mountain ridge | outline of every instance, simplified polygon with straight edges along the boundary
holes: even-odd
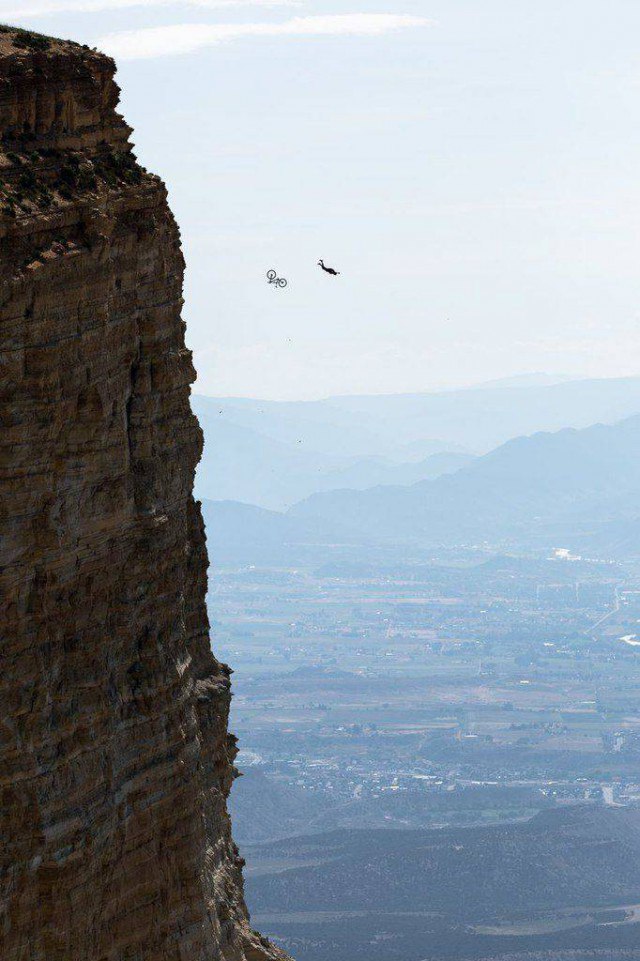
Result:
[[[404,488],[379,487],[364,492],[342,491],[314,495],[289,510],[293,516],[337,525],[348,516],[351,527],[370,533],[375,530],[380,537],[450,543],[455,538],[499,539],[512,537],[556,524],[560,530],[597,516],[599,524],[636,516],[636,500],[640,487],[640,466],[636,453],[640,444],[640,414],[611,425],[597,424],[584,429],[566,428],[557,432],[542,432],[512,440],[452,474]]]

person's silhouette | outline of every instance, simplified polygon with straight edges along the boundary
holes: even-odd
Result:
[[[321,258],[317,265],[321,266],[322,270],[336,277],[340,272],[330,267],[326,267],[323,260]]]

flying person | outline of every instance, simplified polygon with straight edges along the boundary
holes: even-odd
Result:
[[[323,260],[321,258],[318,262],[318,264],[322,269],[323,271],[336,277],[340,272],[330,267],[326,267]]]

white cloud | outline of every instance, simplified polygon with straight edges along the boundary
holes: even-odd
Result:
[[[185,24],[142,29],[110,34],[99,39],[96,43],[99,49],[123,60],[143,59],[190,52],[197,49],[247,37],[303,37],[347,35],[354,36],[374,36],[404,28],[425,26],[432,22],[423,17],[389,14],[363,14],[354,14],[299,17],[276,23],[212,24]]]
[[[248,6],[265,7],[299,6],[302,0],[23,0],[18,7],[17,0],[0,0],[0,20],[16,21],[62,13],[79,13],[108,12],[137,7],[151,8],[155,7],[184,6],[205,9],[216,9]]]

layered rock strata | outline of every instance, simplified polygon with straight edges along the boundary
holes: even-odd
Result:
[[[235,741],[227,732],[231,672],[211,655],[205,600],[207,560],[202,520],[191,489],[203,438],[188,405],[193,369],[181,319],[183,268],[179,231],[168,208],[164,183],[137,166],[129,142],[130,130],[116,111],[118,96],[113,61],[86,48],[1,28],[0,41],[0,959],[14,961],[266,961],[280,954],[250,929],[243,898],[242,861],[233,842],[225,803],[234,775]]]

